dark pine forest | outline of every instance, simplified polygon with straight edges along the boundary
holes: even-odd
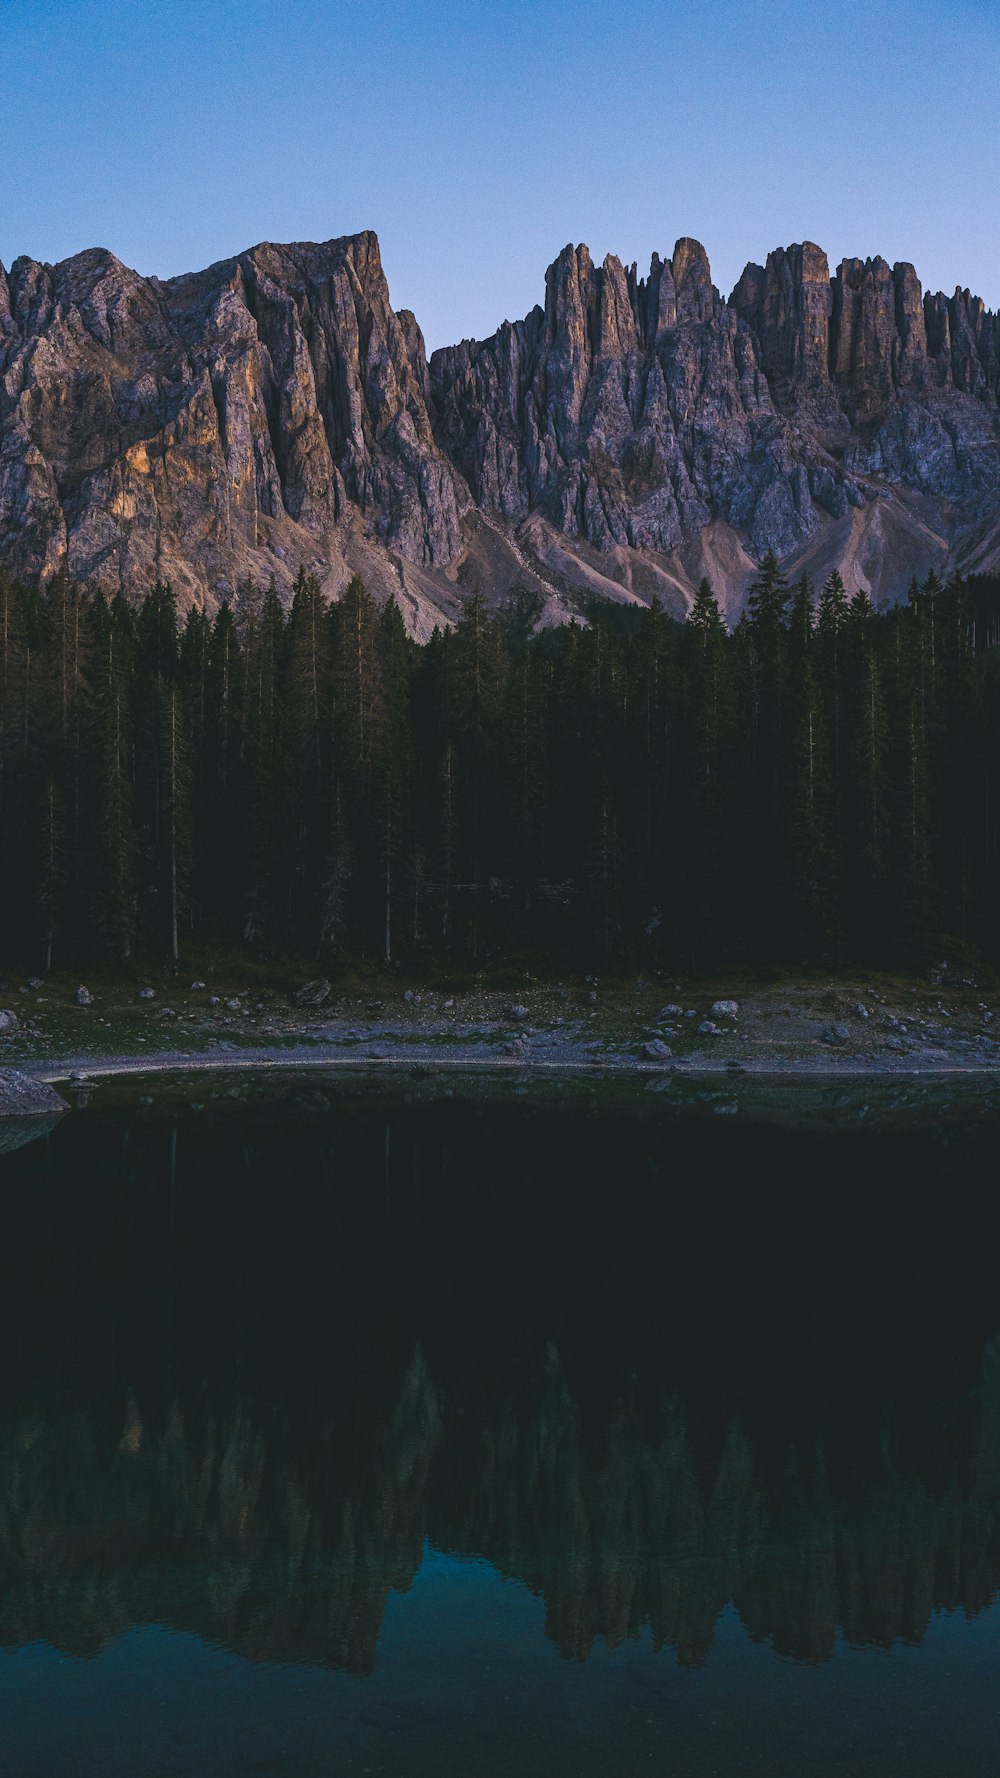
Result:
[[[5,956],[43,968],[102,960],[110,967],[239,952],[263,959],[398,962],[405,967],[667,963],[697,967],[857,963],[908,966],[939,958],[996,962],[1000,951],[1000,582],[925,579],[901,606],[880,613],[833,574],[821,590],[785,586],[772,558],[762,564],[745,615],[729,633],[707,582],[683,625],[652,609],[601,607],[580,623],[532,635],[536,612],[525,594],[497,616],[473,590],[456,628],[414,645],[395,603],[378,609],[358,578],[333,605],[303,572],[287,614],[274,591],[245,588],[235,606],[179,618],[169,586],[154,586],[140,606],[83,593],[62,576],[40,589],[0,576],[0,921]]]

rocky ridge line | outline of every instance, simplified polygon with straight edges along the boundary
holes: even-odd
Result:
[[[746,269],[728,302],[714,288],[704,248],[685,237],[641,279],[612,255],[596,267],[586,247],[566,247],[548,271],[544,305],[484,340],[427,353],[415,317],[392,308],[375,235],[368,233],[320,244],[263,245],[197,273],[163,281],[141,277],[100,249],[49,267],[22,258],[0,276],[0,561],[22,574],[50,574],[63,564],[83,583],[139,591],[157,577],[171,579],[183,603],[231,597],[247,576],[289,589],[299,564],[315,572],[332,595],[360,570],[380,597],[394,592],[415,635],[454,615],[470,579],[501,600],[518,581],[541,593],[544,621],[557,621],[589,594],[646,602],[655,594],[681,616],[700,575],[708,571],[731,612],[738,609],[757,560],[772,548],[791,574],[838,566],[881,601],[902,595],[912,574],[949,566],[986,571],[1000,567],[1000,319],[967,291],[924,296],[912,265],[846,259],[831,278],[825,254],[810,242],[780,250]]]

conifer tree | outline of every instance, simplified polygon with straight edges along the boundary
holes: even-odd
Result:
[[[246,832],[240,698],[242,686],[239,640],[232,610],[225,600],[220,606],[212,625],[205,668],[204,793],[202,804],[202,883],[211,929],[231,942],[239,935],[242,919]]]
[[[619,784],[630,791],[627,801],[620,792],[619,800],[628,813],[629,913],[653,934],[658,932],[676,886],[676,823],[670,820],[671,782],[674,771],[676,681],[674,627],[655,595],[649,609],[640,614],[637,631],[627,644],[623,675],[621,713],[623,753],[616,764]]]
[[[212,900],[212,885],[209,879],[209,860],[205,854],[205,838],[211,823],[212,787],[208,740],[208,707],[209,661],[212,638],[212,624],[203,607],[193,607],[187,616],[179,640],[178,673],[188,766],[190,820],[192,835],[190,867],[188,873],[188,920],[194,934],[203,929]]]
[[[527,640],[514,634],[509,640],[510,658],[502,723],[504,768],[501,777],[500,825],[499,843],[508,859],[519,915],[530,915],[538,886],[544,874],[546,834],[546,780],[545,677],[543,656]]]
[[[290,835],[288,821],[289,788],[287,746],[287,715],[284,702],[285,656],[285,622],[273,575],[257,613],[247,621],[243,639],[244,666],[243,747],[247,833],[247,872],[244,903],[243,936],[251,944],[280,937],[287,890],[283,894],[284,872]]]
[[[377,609],[360,576],[354,576],[331,614],[333,645],[333,719],[335,774],[353,860],[351,898],[353,923],[365,955],[380,943],[391,950],[391,881],[394,844],[389,720],[379,648],[379,622]]]
[[[383,886],[383,961],[393,961],[393,909],[398,895],[403,866],[413,843],[415,757],[412,746],[411,686],[412,674],[412,649],[398,604],[391,596],[377,618],[376,643],[383,711],[384,735],[381,764],[381,862]]]
[[[181,904],[187,888],[188,795],[189,791],[184,725],[178,682],[178,646],[176,606],[171,586],[157,582],[142,604],[136,628],[135,674],[136,800],[141,816],[141,872],[144,894],[143,925],[175,963],[178,959]]]
[[[982,930],[987,852],[985,841],[990,792],[989,773],[991,758],[983,694],[984,677],[977,668],[974,647],[974,627],[965,583],[956,575],[936,595],[936,739],[933,787],[933,827],[938,849],[933,872],[940,885],[940,925],[950,950],[975,957],[978,933]]]
[[[79,947],[83,936],[79,916],[86,899],[83,878],[83,802],[86,766],[82,745],[86,665],[85,597],[62,569],[46,587],[45,668],[47,710],[45,748],[47,771],[43,768],[40,823],[45,835],[45,875],[51,886],[50,930],[53,940],[57,926],[65,942]],[[57,833],[59,865],[53,876]]]
[[[43,970],[47,973],[52,969],[57,936],[61,936],[66,915],[65,818],[60,788],[53,770],[43,777],[34,799],[33,845],[31,855],[34,903],[38,925],[38,956]]]
[[[331,686],[331,616],[316,578],[301,571],[296,580],[286,636],[283,698],[287,724],[289,806],[291,815],[289,841],[290,872],[286,929],[309,954],[315,950],[322,919],[322,900],[329,873],[330,814],[333,789]]]
[[[137,847],[133,816],[133,741],[131,693],[135,642],[134,623],[126,602],[119,594],[110,607],[98,594],[88,608],[89,668],[84,725],[84,750],[90,765],[88,796],[88,873],[92,927],[99,946],[106,955],[125,963],[132,957],[136,935],[136,893]]]
[[[730,900],[730,852],[731,840],[730,781],[732,769],[732,681],[725,625],[711,584],[703,577],[688,616],[684,638],[683,704],[679,724],[682,772],[679,790],[680,836],[678,850],[685,863],[671,913],[674,927],[687,935],[695,961],[717,956],[725,946],[726,910]]]
[[[788,594],[773,553],[768,552],[748,593],[746,631],[737,654],[742,664],[743,727],[747,742],[746,771],[747,795],[742,808],[740,854],[749,864],[747,910],[754,943],[772,955],[779,954],[783,941],[782,843],[784,830],[785,758],[788,682],[788,635],[784,620]]]
[[[467,940],[471,956],[478,956],[482,896],[479,890],[493,873],[491,854],[496,836],[500,764],[499,745],[507,665],[500,624],[491,618],[481,592],[473,591],[454,630],[442,640],[441,681],[448,843],[457,847],[458,867],[470,888]]]
[[[790,606],[788,656],[789,682],[785,738],[784,839],[782,850],[785,945],[788,953],[798,959],[822,956],[837,940],[835,868],[835,839],[831,815],[829,741],[815,668],[816,642],[812,596],[807,577],[801,577]]]
[[[864,587],[852,598],[845,630],[846,672],[845,735],[845,790],[842,808],[847,904],[850,911],[850,928],[855,954],[877,956],[886,934],[886,893],[890,860],[888,740],[882,681],[875,640],[875,616]]]

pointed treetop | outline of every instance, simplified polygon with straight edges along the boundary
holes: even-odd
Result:
[[[687,617],[687,623],[692,627],[707,634],[714,632],[724,632],[725,626],[718,603],[708,577],[703,577],[699,584],[694,601]]]
[[[819,629],[822,634],[836,633],[846,619],[849,603],[844,583],[839,571],[833,570],[826,580],[820,595],[818,614]]]
[[[779,565],[772,550],[768,550],[759,568],[758,573],[749,590],[746,610],[753,629],[779,627],[783,621],[788,594],[788,589],[782,577]]]

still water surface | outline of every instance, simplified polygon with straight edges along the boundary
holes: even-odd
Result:
[[[4,1778],[228,1778],[229,1774],[515,1775],[920,1778],[1000,1773],[1000,1203],[997,1111],[989,1093],[911,1095],[901,1108],[831,1089],[761,1107],[749,1093],[622,1103],[603,1090],[474,1101],[335,1096],[315,1081],[201,1082],[177,1098],[97,1091],[48,1135],[0,1159],[0,1768]]]

